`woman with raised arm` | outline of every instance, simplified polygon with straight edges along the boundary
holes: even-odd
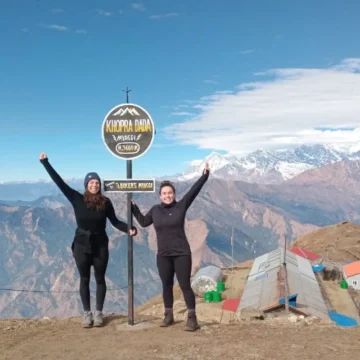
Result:
[[[65,196],[70,202],[74,209],[77,227],[71,249],[80,275],[80,295],[84,311],[84,316],[82,324],[83,328],[88,328],[93,325],[98,327],[103,326],[103,316],[102,312],[106,294],[106,285],[105,276],[108,263],[109,255],[108,245],[109,241],[106,231],[106,219],[108,218],[113,226],[119,230],[134,236],[137,234],[137,230],[134,226],[129,230],[127,224],[117,219],[111,200],[101,194],[101,181],[99,175],[93,172],[87,174],[84,180],[84,184],[85,192],[82,194],[68,186],[54,169],[50,163],[46,154],[42,152],[40,155],[40,161],[43,165],[51,178]],[[90,300],[90,282],[91,266],[93,266],[96,280],[96,310],[94,318],[91,311]]]
[[[175,273],[184,297],[188,311],[188,317],[185,329],[187,331],[196,331],[199,327],[197,321],[195,310],[195,296],[191,286],[192,257],[190,247],[186,236],[184,227],[186,212],[203,187],[209,176],[209,167],[207,162],[202,175],[179,202],[175,198],[175,187],[171,182],[165,181],[161,183],[159,192],[161,203],[152,207],[144,217],[137,205],[132,200],[132,212],[139,223],[143,228],[153,224],[156,231],[158,248],[157,259],[157,265],[163,288],[163,299],[165,311],[163,320],[160,326],[165,327],[174,324],[173,309],[173,295],[174,275]]]

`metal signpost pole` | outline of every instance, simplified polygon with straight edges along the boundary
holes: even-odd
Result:
[[[288,300],[289,294],[288,285],[287,272],[286,263],[287,253],[286,255],[287,249],[287,239],[285,234],[284,252],[283,263],[283,276],[284,286],[285,304],[285,311],[287,315],[289,312],[289,298]]]
[[[134,325],[134,286],[133,282],[134,278],[133,249],[133,237],[128,233],[128,325]],[[132,192],[127,192],[127,215],[128,227],[131,228],[133,221],[131,205],[132,196]],[[132,160],[126,160],[127,170],[127,179],[132,179]],[[126,91],[126,103],[129,103],[129,92],[131,91],[127,86]]]
[[[154,137],[155,130],[153,121],[150,115],[145,109],[138,105],[129,103],[129,95],[130,89],[126,88],[126,103],[118,105],[109,111],[103,122],[102,129],[102,136],[104,143],[107,148],[113,155],[126,161],[127,174],[126,179],[116,180],[104,180],[104,191],[113,192],[123,192],[127,193],[127,221],[129,228],[133,225],[132,209],[131,202],[133,192],[155,192],[155,181],[147,179],[133,179],[132,174],[132,160],[144,155],[151,147]],[[133,237],[128,233],[128,325],[134,325],[134,273],[133,250]]]

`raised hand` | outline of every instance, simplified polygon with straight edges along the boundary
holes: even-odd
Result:
[[[47,156],[45,152],[41,152],[40,155],[39,159],[40,157],[40,161],[41,160],[47,159]]]
[[[203,173],[205,174],[208,170],[209,172],[209,164],[207,161],[205,164]]]

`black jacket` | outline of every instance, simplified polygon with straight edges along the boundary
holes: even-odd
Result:
[[[132,212],[139,223],[143,228],[153,224],[157,234],[158,250],[159,255],[167,256],[190,255],[191,253],[190,247],[186,236],[184,227],[186,212],[196,197],[198,195],[209,176],[209,171],[206,171],[196,182],[179,202],[175,201],[168,205],[163,203],[153,206],[144,216],[141,212],[137,205],[132,204]]]
[[[105,230],[107,217],[110,220],[111,224],[119,230],[126,233],[128,232],[128,225],[118,219],[115,214],[114,208],[110,199],[106,198],[105,209],[102,211],[98,211],[90,209],[85,205],[83,193],[82,194],[68,186],[51,165],[47,159],[40,160],[51,178],[65,196],[70,202],[74,209],[76,221],[78,229],[76,231],[73,244],[78,244],[83,246],[85,252],[91,252],[91,248],[95,246],[107,246],[109,241],[108,237]]]

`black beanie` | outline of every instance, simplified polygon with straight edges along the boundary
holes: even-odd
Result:
[[[85,176],[84,183],[84,187],[87,188],[88,182],[91,180],[95,179],[99,181],[101,185],[101,180],[98,174],[94,172],[91,172],[89,173]]]

